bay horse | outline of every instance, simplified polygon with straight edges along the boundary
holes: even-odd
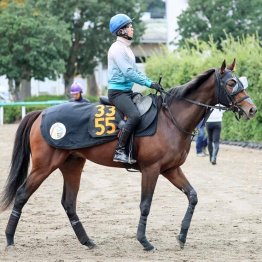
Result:
[[[180,232],[177,238],[180,248],[184,248],[188,232],[195,207],[198,201],[196,192],[187,179],[180,166],[185,162],[189,152],[194,130],[198,124],[216,104],[222,104],[226,109],[231,110],[247,119],[254,117],[257,110],[242,84],[233,72],[235,65],[235,60],[227,68],[224,60],[220,68],[208,70],[184,85],[172,89],[158,96],[158,102],[162,105],[159,109],[156,133],[152,136],[136,137],[134,142],[137,150],[137,168],[142,174],[141,188],[140,218],[137,230],[137,239],[148,252],[156,249],[148,240],[146,236],[146,227],[155,187],[160,174],[185,194],[188,199],[188,206],[182,222]],[[2,210],[7,209],[14,200],[13,208],[5,232],[8,246],[13,245],[15,232],[24,206],[30,197],[47,177],[56,169],[60,169],[64,179],[63,191],[61,202],[73,229],[80,243],[90,248],[94,248],[95,244],[88,236],[76,212],[76,200],[80,184],[80,179],[83,168],[87,159],[101,165],[112,167],[124,168],[124,164],[112,162],[117,140],[96,146],[72,150],[51,147],[43,138],[40,128],[42,116],[41,110],[27,114],[21,122],[17,130],[13,150],[10,170],[3,193],[1,204]],[[31,156],[32,169],[27,175]]]

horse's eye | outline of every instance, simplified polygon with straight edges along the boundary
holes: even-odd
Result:
[[[229,84],[227,85],[233,88],[236,84],[234,81],[226,83]]]

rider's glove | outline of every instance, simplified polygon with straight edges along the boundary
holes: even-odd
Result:
[[[162,86],[158,83],[156,82],[152,82],[151,86],[149,87],[156,90],[159,92],[162,90]]]

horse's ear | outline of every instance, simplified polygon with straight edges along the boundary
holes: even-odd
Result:
[[[220,73],[223,74],[226,68],[226,61],[224,60],[222,64],[220,69]]]
[[[236,70],[235,69],[236,64],[236,60],[235,57],[231,65],[228,66],[228,69],[232,71]]]

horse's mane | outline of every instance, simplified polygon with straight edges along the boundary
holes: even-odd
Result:
[[[189,82],[183,85],[171,88],[168,92],[170,94],[167,96],[167,100],[168,104],[172,102],[173,98],[180,99],[184,98],[185,97],[191,93],[193,91],[194,91],[203,83],[214,73],[215,69],[213,68],[199,75]]]

